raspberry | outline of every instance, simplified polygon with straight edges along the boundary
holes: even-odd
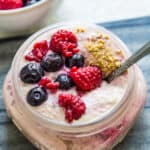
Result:
[[[0,0],[0,9],[3,10],[14,9],[23,7],[23,1],[21,0]]]
[[[57,82],[51,82],[51,80],[46,77],[44,77],[40,80],[39,85],[47,89],[51,90],[51,92],[56,92],[59,87],[59,83]]]
[[[43,40],[43,41],[38,42],[33,45],[33,48],[31,52],[29,52],[26,56],[25,54],[25,59],[29,61],[33,61],[40,62],[42,59],[47,53],[49,49],[49,46],[47,40]]]
[[[85,113],[85,104],[82,102],[76,102],[73,106],[72,112],[73,112],[74,119],[77,120],[81,117],[81,115]]]
[[[75,48],[73,49],[72,50],[73,55],[74,54],[79,52],[81,50],[79,48]]]
[[[72,110],[68,109],[66,109],[65,112],[65,118],[68,122],[72,122],[73,120],[73,114]]]
[[[51,38],[50,45],[51,50],[52,50],[58,53],[62,53],[63,55],[67,57],[70,57],[74,54],[72,53],[76,53],[80,50],[76,48],[77,46],[77,39],[75,35],[70,31],[64,30],[58,30],[57,32],[53,34]]]
[[[71,94],[65,94],[63,93],[59,95],[59,99],[58,101],[59,105],[65,109],[65,119],[69,122],[73,122],[71,121],[80,119],[81,116],[85,113],[86,107],[83,101],[82,102],[79,96],[75,96]]]
[[[53,89],[52,90],[58,89],[59,85],[59,83],[57,82],[53,82],[55,83],[49,83],[45,86],[49,89]]]
[[[71,94],[65,94],[63,93],[59,95],[59,101],[58,102],[61,107],[67,108],[71,108],[72,104],[72,102],[77,101],[78,101],[78,97],[75,97]]]
[[[40,80],[39,85],[45,87],[46,87],[47,84],[52,82],[51,81],[49,78],[45,77],[44,77]]]
[[[74,67],[71,69],[70,74],[71,77],[75,83],[78,89],[85,91],[88,91],[96,88],[96,87],[100,86],[102,79],[102,74],[100,70],[96,67],[89,66],[87,67],[83,67],[78,69]]]

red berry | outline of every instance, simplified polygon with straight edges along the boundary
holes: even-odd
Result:
[[[79,48],[76,48],[72,49],[73,54],[77,53],[81,50]]]
[[[47,89],[51,89],[51,82],[50,82],[45,85],[45,86]]]
[[[68,51],[63,53],[65,54],[64,55],[67,57],[70,57],[74,54],[72,52]]]
[[[71,69],[71,72],[74,72],[78,70],[79,69],[75,66],[74,65]]]
[[[35,58],[32,53],[27,53],[29,54],[25,55],[25,59],[29,61],[34,61],[36,59],[37,62],[41,61],[40,60]]]
[[[39,85],[45,87],[48,83],[52,82],[48,79],[50,78],[44,77],[40,80]]]
[[[77,120],[81,117],[81,115],[85,113],[85,104],[82,102],[78,102],[74,105],[73,106],[73,107],[72,111],[74,115],[74,119]]]
[[[51,80],[46,77],[44,77],[40,80],[39,85],[47,89],[51,90],[51,92],[56,92],[59,87],[59,83],[57,82],[51,82]]]
[[[3,10],[14,9],[23,7],[23,1],[21,0],[0,0],[0,9]]]
[[[72,122],[74,118],[73,119],[73,114],[71,109],[66,109],[65,112],[65,118],[70,124]]]
[[[57,82],[53,82],[55,83],[47,83],[46,87],[49,89],[58,89],[59,85],[59,83]]]
[[[47,40],[43,40],[39,42],[38,42],[33,45],[33,48],[31,52],[29,52],[26,56],[25,54],[25,59],[29,61],[33,61],[40,62],[42,59],[47,53],[49,49],[49,46]]]
[[[70,31],[66,30],[59,30],[53,34],[51,38],[50,45],[51,50],[52,50],[58,53],[62,53],[64,56],[69,57],[73,55],[73,49],[77,47],[77,39],[75,35]]]
[[[70,74],[71,77],[75,83],[78,88],[79,89],[84,91],[88,91],[96,88],[96,87],[100,86],[102,79],[102,74],[100,70],[98,69],[100,68],[89,66],[88,67],[84,67],[77,69],[71,69]]]
[[[59,95],[59,99],[58,102],[61,107],[67,108],[69,103],[70,100],[71,102],[72,96],[71,94],[63,94],[63,93]]]
[[[46,51],[50,48],[49,47],[47,40],[43,40],[34,44],[33,49],[39,49],[43,55],[44,52],[44,54],[48,52]]]
[[[65,109],[65,117],[68,122],[72,122],[75,118],[75,120],[81,119],[79,118],[85,113],[86,107],[83,101],[82,102],[79,96],[75,96],[71,94],[65,94],[63,93],[59,95],[59,99],[58,101],[59,105]]]

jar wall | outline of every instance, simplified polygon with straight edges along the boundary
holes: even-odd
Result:
[[[14,75],[13,78],[12,76],[15,86],[14,84],[15,89],[15,93],[17,93],[18,104],[19,103],[20,103],[20,107],[22,107],[22,110],[26,111],[26,113],[32,117],[35,121],[40,120],[40,122],[44,122],[42,123],[49,128],[49,127],[52,128],[57,131],[66,132],[75,132],[77,131],[72,131],[72,129],[67,129],[69,128],[65,126],[64,125],[62,131],[60,128],[59,121],[56,121],[55,124],[52,122],[56,120],[51,120],[47,117],[40,115],[40,113],[36,113],[36,111],[32,111],[34,110],[25,102],[25,96],[27,95],[21,96],[23,95],[19,93],[24,93],[23,91],[21,92],[21,87],[19,88],[17,87],[22,86],[18,83],[20,83],[19,77]],[[44,29],[45,30],[40,31],[32,36],[31,38],[24,43],[18,51],[14,59],[12,67],[13,74],[19,74],[20,71],[19,66],[20,61],[18,58],[23,57],[24,53],[32,44],[35,41],[39,38],[44,34],[46,34],[50,31],[56,28],[56,29],[62,27],[66,25],[71,25],[66,23],[67,24],[61,25],[62,24],[58,25],[49,27]],[[127,56],[130,54],[127,47],[114,35],[102,27],[100,27],[96,26],[97,29],[111,36],[112,37],[112,41],[117,41],[115,42],[114,43],[119,46],[116,48],[122,49]],[[85,130],[90,132],[95,128],[103,128],[101,127],[95,123],[95,120],[98,122],[103,117],[99,117],[92,122],[91,123],[92,125],[87,126],[85,125],[78,127],[78,132],[85,132]],[[105,119],[107,116],[105,115],[104,114]],[[95,126],[96,127],[91,127],[91,126]],[[94,27],[95,29],[95,24]],[[57,123],[57,122],[58,122],[58,126]],[[28,111],[27,109],[28,107]],[[92,26],[93,28],[93,25]]]
[[[44,119],[32,114],[32,111],[29,111],[19,96],[19,92],[16,90],[16,86],[13,81],[15,75],[14,73],[17,68],[15,65],[13,65],[10,73],[12,90],[16,105],[17,110],[21,116],[15,116],[13,120],[19,129],[38,147],[35,141],[37,141],[47,148],[43,148],[49,150],[49,146],[46,146],[45,141],[51,141],[50,143],[59,150],[92,150],[90,149],[97,150],[110,149],[124,138],[128,131],[132,126],[136,119],[139,113],[142,109],[145,103],[146,95],[146,86],[145,81],[141,72],[136,65],[132,67],[134,71],[132,75],[134,79],[132,84],[132,88],[128,94],[128,97],[122,105],[111,115],[110,115],[105,119],[95,123],[88,125],[82,126],[82,128],[78,127],[72,129],[71,127],[68,131],[70,132],[65,132],[69,125],[65,127],[63,126],[56,126],[50,122]],[[25,120],[21,120],[21,118],[25,118]],[[45,135],[41,138],[40,135]],[[129,50],[125,46],[125,49]],[[26,50],[23,47],[22,50]],[[31,43],[26,43],[27,45]],[[19,51],[21,52],[21,48]],[[34,127],[34,131],[32,131],[33,129]],[[25,123],[25,125],[22,124]],[[36,138],[39,137],[39,139]]]

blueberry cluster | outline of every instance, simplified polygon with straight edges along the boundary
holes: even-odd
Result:
[[[27,102],[32,106],[38,106],[47,100],[48,94],[48,90],[52,93],[57,91],[58,89],[63,90],[67,90],[73,87],[79,85],[75,81],[81,82],[80,78],[77,77],[83,76],[83,85],[87,85],[84,80],[89,81],[87,77],[85,79],[84,76],[86,69],[83,75],[80,71],[76,73],[74,71],[80,68],[84,68],[85,59],[83,55],[79,53],[80,49],[78,47],[77,39],[73,32],[66,30],[59,30],[53,34],[50,41],[48,40],[44,40],[37,42],[33,45],[32,50],[25,55],[24,59],[31,62],[26,65],[21,69],[20,74],[20,78],[24,83],[31,84],[38,84],[27,93]],[[65,118],[69,123],[80,118],[85,112],[86,106],[81,100],[79,95],[75,96],[71,94],[68,95],[60,94],[58,96],[58,104],[65,109]],[[53,72],[57,72],[55,79],[50,80],[46,74]],[[28,5],[29,0],[25,0],[26,4]],[[63,73],[58,70],[66,70]],[[87,72],[89,76],[89,71],[87,71]],[[77,80],[74,81],[75,77]],[[73,74],[73,79],[71,74]],[[92,77],[92,81],[94,81],[93,79]]]
[[[62,55],[56,53],[52,53],[45,56],[40,63],[36,63],[34,62],[28,64],[21,69],[20,76],[21,80],[25,83],[32,84],[38,83],[41,79],[44,76],[45,72],[54,72],[58,71],[65,65],[70,68],[74,66],[78,67],[82,67],[84,64],[84,56],[80,54],[75,54],[71,57],[65,59]],[[47,96],[46,97],[47,93],[43,88],[37,87],[38,88],[31,89],[31,90],[28,94],[27,99],[28,103],[32,105],[33,106],[39,105],[46,100]],[[71,78],[68,74],[59,74],[56,78],[55,82],[58,82],[59,84],[59,89],[66,90],[70,89],[74,84],[73,80]]]

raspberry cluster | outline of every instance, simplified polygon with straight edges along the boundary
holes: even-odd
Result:
[[[77,39],[75,35],[70,31],[64,30],[58,30],[57,32],[53,34],[51,38],[50,45],[51,50],[53,50],[55,52],[60,53],[67,57],[70,57],[75,53],[79,52],[79,49],[77,47]]]
[[[65,118],[68,122],[72,122],[73,120],[77,120],[85,113],[86,107],[84,102],[82,101],[81,100],[79,96],[75,96],[71,94],[65,94],[63,93],[59,95],[59,99],[58,102],[60,106],[64,108],[65,112]]]

